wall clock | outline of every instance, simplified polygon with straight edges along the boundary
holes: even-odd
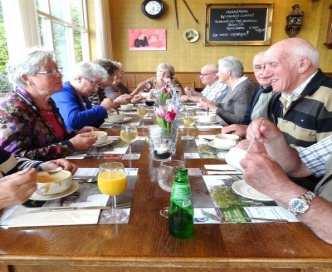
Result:
[[[160,17],[164,14],[165,10],[165,5],[162,0],[144,0],[141,6],[142,11],[144,15],[152,19],[155,19]]]

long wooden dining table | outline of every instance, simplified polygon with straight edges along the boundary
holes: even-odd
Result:
[[[63,226],[3,229],[0,230],[0,272],[17,271],[51,272],[64,271],[92,271],[96,272],[109,271],[132,271],[136,272],[147,271],[241,271],[332,271],[332,246],[319,239],[302,223],[223,224],[195,225],[194,238],[185,240],[177,239],[169,234],[167,220],[159,215],[160,209],[168,205],[169,194],[161,189],[152,173],[153,169],[147,142],[137,141],[133,145],[133,152],[141,154],[141,159],[132,161],[132,167],[139,167],[138,177],[135,187],[133,197],[129,224]],[[224,163],[220,159],[186,159],[186,166],[192,168],[202,168],[205,163]],[[73,161],[80,167],[96,167],[108,158],[100,159],[86,159]],[[200,176],[189,178],[193,188],[208,196],[208,192]],[[183,159],[184,150],[190,147],[190,143],[183,141],[179,138],[174,158]],[[109,135],[119,135],[119,129],[108,129]],[[139,135],[148,135],[145,127],[139,130]],[[203,132],[209,134],[218,133],[217,129]],[[128,161],[122,162],[128,167]]]

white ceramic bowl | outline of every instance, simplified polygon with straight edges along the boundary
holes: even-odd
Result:
[[[37,173],[37,187],[36,192],[41,195],[47,195],[58,194],[63,192],[70,188],[72,184],[72,175],[70,171],[65,170],[61,170],[61,171],[55,173],[51,173],[51,175],[49,172],[43,171]]]
[[[134,107],[134,105],[132,104],[123,104],[125,105],[121,105],[120,108],[122,110],[129,111],[127,110],[132,110]]]
[[[93,132],[94,134],[97,138],[97,140],[95,144],[101,144],[107,141],[108,133],[104,131],[95,131]]]
[[[225,161],[231,166],[239,170],[243,171],[243,170],[240,164],[240,161],[246,156],[247,152],[248,151],[235,147],[233,148],[231,148],[225,155]]]

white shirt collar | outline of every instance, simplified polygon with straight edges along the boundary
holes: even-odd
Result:
[[[287,99],[291,99],[289,100],[294,101],[301,95],[305,88],[311,80],[316,74],[317,74],[318,70],[311,75],[302,83],[291,92],[289,93],[283,93],[280,95],[286,98]]]

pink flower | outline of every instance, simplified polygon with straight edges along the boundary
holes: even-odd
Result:
[[[158,117],[163,118],[164,118],[166,113],[164,108],[160,106],[161,107],[156,108],[155,113]]]
[[[174,120],[176,116],[176,112],[174,111],[169,111],[167,112],[166,112],[165,116],[165,120],[170,123],[170,122],[174,121]]]

